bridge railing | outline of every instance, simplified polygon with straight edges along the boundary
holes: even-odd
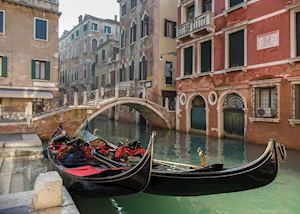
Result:
[[[27,117],[26,116],[26,107],[25,105],[23,106],[15,106],[1,107],[0,105],[0,123],[15,122],[22,122],[26,121]]]
[[[57,98],[46,100],[42,100],[34,101],[33,104],[33,109],[32,115],[35,116],[40,116],[44,114],[50,113],[64,108],[68,107],[69,104],[66,98],[64,97],[57,97]]]

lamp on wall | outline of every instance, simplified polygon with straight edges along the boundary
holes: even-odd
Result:
[[[165,53],[161,54],[160,59],[162,62],[163,60],[163,56],[168,55],[177,56],[177,53],[175,52],[168,52],[170,53]]]

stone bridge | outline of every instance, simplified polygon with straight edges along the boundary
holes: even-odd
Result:
[[[78,94],[75,93],[73,106],[66,107],[36,116],[31,119],[31,126],[40,137],[45,139],[49,139],[53,133],[53,131],[59,124],[63,122],[65,129],[74,136],[88,123],[107,110],[119,105],[125,105],[132,108],[138,112],[148,121],[150,125],[154,127],[170,129],[175,128],[176,124],[176,116],[175,111],[170,111],[166,108],[150,100],[146,94],[134,93],[131,91],[124,91],[121,93],[122,89],[114,89],[114,93],[106,93],[103,91],[97,90],[91,93],[84,93],[83,98],[83,104],[78,106]]]

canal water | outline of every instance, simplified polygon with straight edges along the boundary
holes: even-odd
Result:
[[[111,214],[115,213],[122,214],[207,214],[254,214],[272,214],[287,214],[300,213],[300,152],[292,151],[288,151],[288,158],[281,168],[278,176],[272,184],[262,188],[249,191],[208,196],[192,197],[171,197],[151,195],[143,193],[125,197],[105,198],[93,199],[81,197],[74,195],[72,196],[82,214]],[[156,130],[158,135],[155,145],[155,158],[191,164],[199,164],[199,158],[197,154],[197,148],[201,147],[206,152],[209,163],[224,163],[226,167],[240,166],[253,160],[263,153],[265,146],[250,144],[229,140],[222,140],[190,134],[180,133],[174,131],[160,130]],[[91,128],[99,128],[98,135],[112,142],[117,143],[127,138],[134,140],[139,140],[146,146],[151,132],[150,128],[140,128],[134,124],[129,124],[113,121],[109,121],[103,118],[98,118],[91,123]]]

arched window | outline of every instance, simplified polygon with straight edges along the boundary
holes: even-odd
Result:
[[[137,26],[135,22],[132,22],[130,30],[130,42],[131,44],[135,42],[136,42],[136,39],[137,35],[136,37],[137,33]]]
[[[134,70],[135,71],[134,67],[135,65],[134,60],[132,60],[130,65],[129,68],[129,79],[130,81],[134,80],[134,72],[135,74]]]
[[[92,52],[95,53],[97,49],[98,43],[96,39],[93,39],[92,42]]]
[[[124,28],[123,28],[121,32],[120,39],[120,45],[121,49],[124,48],[125,48],[126,40],[126,32]]]
[[[123,64],[119,71],[119,82],[123,82],[126,81],[126,69],[124,64]]]
[[[141,26],[142,24],[141,29],[141,34],[142,38],[148,35],[149,35],[149,16],[146,14],[145,14],[142,19]]]
[[[146,80],[147,78],[148,69],[148,65],[147,58],[144,56],[143,56],[141,61],[140,64],[140,80]]]

